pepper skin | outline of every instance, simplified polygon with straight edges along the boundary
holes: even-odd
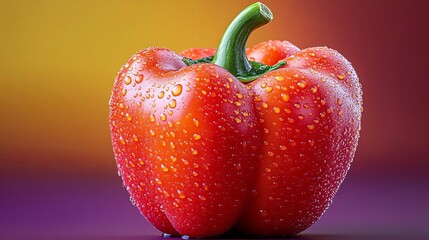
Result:
[[[287,41],[267,41],[247,50],[247,56],[250,60],[270,66],[286,61],[286,65],[278,69],[271,70],[252,80],[238,80],[243,73],[239,67],[223,62],[221,55],[225,53],[239,55],[237,51],[225,50],[221,43],[218,49],[191,49],[178,54],[164,48],[152,47],[136,53],[120,70],[115,82],[110,103],[110,124],[113,148],[119,172],[134,204],[150,223],[163,232],[175,235],[188,235],[192,237],[208,237],[222,234],[232,229],[242,233],[264,236],[294,235],[306,229],[318,219],[328,207],[347,172],[354,156],[359,136],[362,106],[361,87],[354,69],[344,57],[334,50],[324,47],[315,47],[301,50]],[[189,66],[184,62],[184,58],[196,59],[214,56],[213,63],[197,63]],[[244,54],[246,35],[238,48]],[[256,3],[246,8],[261,9],[262,4]],[[237,57],[234,62],[247,62],[244,58]]]

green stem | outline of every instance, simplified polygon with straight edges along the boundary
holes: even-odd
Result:
[[[268,23],[274,18],[269,8],[260,2],[256,2],[243,10],[231,23],[223,36],[213,60],[212,63],[216,64],[224,68],[234,75],[237,76],[246,75],[252,71],[252,66],[247,59],[245,47],[248,37],[252,31]]]

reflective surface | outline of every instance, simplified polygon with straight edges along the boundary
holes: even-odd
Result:
[[[30,175],[22,178],[2,176],[0,180],[0,239],[146,239],[162,239],[161,233],[148,224],[129,201],[129,196],[121,185],[119,177],[99,178],[84,177],[80,178],[68,177],[58,178],[54,181],[50,178],[34,180]],[[334,200],[332,205],[320,220],[307,230],[293,239],[421,239],[429,238],[429,232],[425,229],[429,224],[429,210],[427,185],[429,179],[422,170],[403,169],[404,174],[387,168],[382,172],[367,173],[365,178],[361,178],[362,173],[358,166],[352,170]],[[250,239],[242,236],[225,236],[217,239]]]

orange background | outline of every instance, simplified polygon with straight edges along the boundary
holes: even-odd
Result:
[[[224,1],[0,1],[0,110],[0,175],[13,175],[34,174],[38,176],[74,175],[111,176],[116,172],[110,141],[108,121],[108,102],[116,73],[129,57],[137,51],[152,46],[166,47],[178,52],[191,47],[216,47],[225,29],[238,12],[253,1]],[[268,39],[288,40],[302,48],[325,45],[338,50],[352,62],[362,82],[364,91],[364,107],[362,132],[355,163],[355,167],[369,172],[387,165],[396,169],[428,167],[428,98],[429,94],[428,67],[428,20],[426,12],[429,4],[425,1],[400,1],[269,1],[265,2],[274,12],[274,21],[253,33],[249,41],[249,46]]]

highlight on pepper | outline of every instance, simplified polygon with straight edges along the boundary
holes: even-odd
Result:
[[[235,18],[227,29],[217,49],[207,48],[196,48],[177,53],[165,48],[151,47],[138,52],[127,61],[116,77],[110,101],[110,126],[113,149],[120,175],[134,205],[153,226],[169,236],[204,237],[216,236],[231,232],[261,236],[290,236],[302,232],[318,220],[328,207],[346,175],[355,154],[361,126],[362,98],[358,76],[348,60],[335,50],[325,47],[314,47],[300,49],[288,41],[269,40],[246,50],[245,44],[252,31],[270,22],[274,18],[268,7],[258,2],[247,7]]]

